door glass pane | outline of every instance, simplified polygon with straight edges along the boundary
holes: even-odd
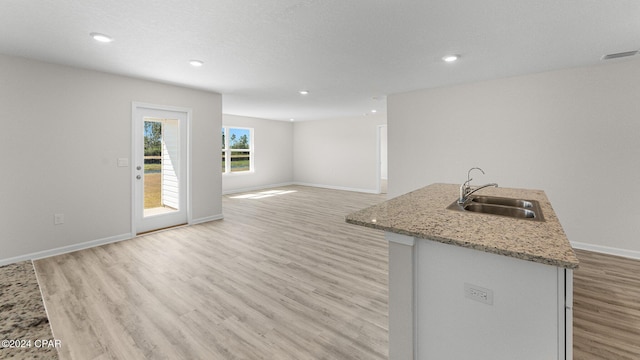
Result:
[[[145,118],[144,125],[144,216],[150,216],[179,210],[179,160],[178,156],[179,144],[178,120],[172,119],[157,119]]]

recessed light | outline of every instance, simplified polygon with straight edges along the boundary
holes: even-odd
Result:
[[[107,35],[95,32],[93,32],[89,34],[93,39],[99,42],[106,43],[112,42],[113,40],[113,38]]]
[[[294,118],[290,118],[289,120],[290,122],[294,122],[296,120]]]
[[[372,113],[377,113],[377,110],[376,109],[372,109],[371,112]]]
[[[443,57],[442,60],[446,62],[454,62],[460,58],[460,56],[458,55],[452,54],[454,55],[448,55]]]
[[[191,60],[190,59],[189,64],[194,67],[200,67],[204,65],[203,61],[197,60]]]
[[[300,89],[299,94],[304,95],[308,95],[309,93],[309,91],[307,90],[301,90]]]

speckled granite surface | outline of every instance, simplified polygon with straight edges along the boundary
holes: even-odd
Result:
[[[0,359],[59,359],[55,344],[49,341],[54,340],[43,302],[33,265],[31,261],[25,261],[0,267]]]
[[[445,209],[459,197],[459,184],[433,184],[368,208],[350,214],[345,218],[348,223],[364,226],[419,238],[427,239],[478,250],[561,267],[574,269],[578,267],[579,262],[546,195],[540,190],[534,190],[503,188],[488,188],[480,190],[477,194],[539,201],[545,221],[540,222],[467,212],[461,212]]]

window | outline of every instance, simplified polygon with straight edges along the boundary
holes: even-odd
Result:
[[[221,132],[222,136],[222,173],[229,173],[248,172],[253,171],[253,129],[249,128],[223,127]]]

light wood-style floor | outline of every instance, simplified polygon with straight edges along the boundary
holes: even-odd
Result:
[[[574,359],[579,360],[640,360],[640,261],[619,257],[580,250],[576,250],[580,263],[580,268],[574,272]]]
[[[388,351],[387,282],[387,245],[380,232],[344,223],[344,214],[384,200],[383,196],[295,186],[251,197],[245,194],[225,196],[223,200],[225,220],[149,234],[132,240],[42,260],[35,263],[55,337],[63,341],[60,359],[386,359]],[[582,265],[574,274],[574,360],[640,359],[640,261],[577,250]]]
[[[290,187],[250,198],[231,195],[223,198],[224,220],[150,234],[136,239],[41,260],[35,262],[55,338],[62,340],[61,359],[385,359],[388,355],[388,248],[381,232],[344,223],[344,215],[384,200],[383,196],[301,187]]]

